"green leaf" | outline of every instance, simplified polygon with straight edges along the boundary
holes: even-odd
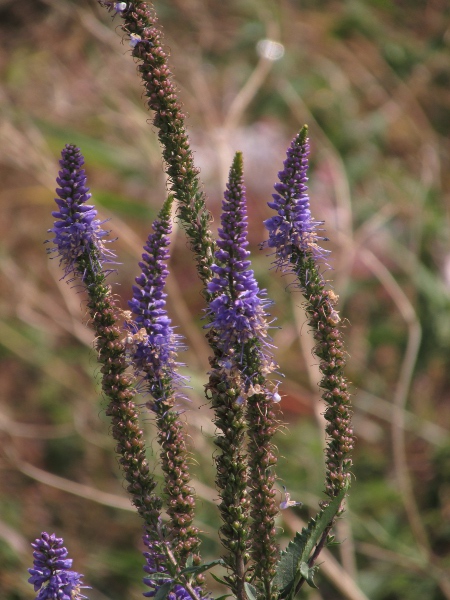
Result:
[[[166,572],[164,573],[152,573],[151,575],[151,579],[155,581],[162,580],[166,580],[170,579],[170,575]]]
[[[212,573],[211,572],[211,577],[219,583],[223,585],[228,586],[229,584],[223,579],[219,577]],[[217,600],[219,600],[218,598]]]
[[[251,584],[247,582],[244,582],[244,588],[249,600],[257,600],[258,594],[257,589]]]
[[[309,586],[317,589],[317,587],[314,582],[313,579],[315,572],[316,571],[318,567],[314,566],[310,568],[306,562],[301,562],[300,565],[299,571],[301,575],[305,580]]]
[[[154,600],[165,600],[170,592],[173,586],[174,586],[174,582],[168,582],[164,584],[157,590],[157,591],[154,597]],[[154,575],[155,574],[152,574],[152,579]]]
[[[193,566],[193,556],[194,555],[190,554],[187,559],[186,562],[186,568],[189,568]]]
[[[306,527],[302,529],[301,533],[297,533],[286,549],[282,554],[277,566],[277,573],[275,579],[275,583],[280,591],[280,598],[290,600],[294,598],[296,587],[303,577],[311,586],[313,572],[306,577],[301,572],[303,562],[308,569],[307,563],[314,548],[319,541],[324,531],[332,521],[336,515],[348,489],[348,484],[330,503],[326,508],[320,511],[315,517],[310,519]],[[303,566],[303,571],[306,572]]]
[[[181,575],[186,574],[198,574],[204,572],[217,565],[225,565],[223,559],[218,559],[196,566],[189,566],[184,569],[180,572]]]

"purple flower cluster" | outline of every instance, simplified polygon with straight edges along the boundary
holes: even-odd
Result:
[[[36,539],[32,546],[34,550],[33,554],[34,560],[33,568],[27,570],[32,575],[28,580],[34,587],[35,592],[40,591],[35,600],[80,600],[87,597],[81,594],[82,582],[82,575],[74,571],[69,570],[72,565],[72,559],[67,559],[68,551],[63,545],[63,539],[55,537],[55,534],[50,534],[43,532],[40,538]]]
[[[161,545],[163,542],[151,540],[149,536],[145,534],[144,539],[144,544],[149,550],[143,554],[146,560],[144,571],[149,575],[143,579],[145,585],[149,587],[150,591],[143,593],[144,597],[152,598],[157,594],[159,589],[164,585],[173,583],[173,579],[168,572],[167,565],[167,558]],[[167,600],[193,600],[191,594],[180,584],[174,584],[167,596]],[[194,591],[198,599],[202,600],[202,588],[196,587]],[[167,572],[167,578],[163,577]]]
[[[49,252],[57,252],[60,259],[60,264],[64,266],[64,277],[77,272],[84,276],[79,261],[82,256],[88,257],[94,270],[100,270],[103,262],[113,262],[114,253],[105,249],[102,240],[109,233],[101,228],[103,222],[96,219],[97,213],[93,205],[84,204],[92,197],[86,184],[86,176],[83,168],[84,159],[79,148],[68,144],[62,151],[62,157],[60,161],[61,168],[57,182],[60,187],[55,190],[58,196],[55,200],[60,209],[51,213],[56,220],[53,228],[48,231],[55,234],[53,241],[55,247],[50,249]]]
[[[260,340],[264,345],[267,334],[267,324],[265,310],[271,303],[265,296],[265,290],[260,290],[250,265],[247,236],[247,216],[245,190],[242,173],[242,156],[238,152],[230,172],[230,176],[222,205],[221,227],[218,231],[219,237],[217,244],[219,248],[215,253],[216,262],[212,267],[215,276],[206,288],[213,298],[208,307],[208,313],[211,322],[206,326],[214,328],[222,351],[226,352],[231,348],[242,348],[245,343],[252,339]]]
[[[284,268],[288,265],[294,250],[310,255],[316,260],[323,260],[329,252],[318,246],[317,241],[327,239],[318,235],[317,230],[323,222],[314,220],[311,215],[309,199],[307,192],[309,143],[306,125],[293,140],[287,151],[287,157],[284,163],[284,169],[278,173],[279,182],[274,185],[276,193],[272,195],[273,201],[268,203],[269,207],[275,210],[278,214],[266,220],[264,224],[269,232],[269,238],[265,245],[275,249],[277,268]]]
[[[134,316],[134,323],[129,326],[134,334],[135,343],[133,361],[138,372],[143,375],[146,387],[157,400],[166,396],[167,386],[172,381],[176,384],[182,384],[183,378],[176,373],[176,367],[180,364],[175,361],[176,353],[184,348],[180,342],[181,336],[175,334],[166,310],[166,299],[167,295],[164,291],[165,282],[169,273],[166,264],[169,258],[169,236],[171,231],[170,212],[172,197],[165,204],[159,216],[152,225],[153,231],[148,237],[139,265],[142,271],[135,281],[137,285],[133,286],[133,299],[128,302]]]

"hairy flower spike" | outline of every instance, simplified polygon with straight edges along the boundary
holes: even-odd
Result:
[[[168,274],[167,263],[169,256],[169,237],[171,230],[171,207],[173,198],[169,196],[153,226],[153,232],[148,237],[140,265],[142,272],[136,279],[137,286],[133,286],[133,299],[128,303],[135,316],[135,321],[127,325],[134,333],[133,363],[140,376],[143,391],[151,394],[152,400],[145,403],[156,415],[156,423],[158,430],[158,438],[161,448],[161,459],[168,504],[167,511],[170,517],[172,534],[175,539],[174,552],[183,561],[199,547],[198,529],[192,525],[194,517],[195,500],[189,485],[190,478],[187,460],[187,451],[183,426],[174,405],[178,395],[178,389],[186,381],[177,371],[176,354],[181,349],[180,336],[176,335],[167,314],[164,289]]]
[[[273,195],[274,201],[268,205],[279,213],[265,222],[269,235],[268,246],[275,249],[276,257],[275,264],[295,274],[298,279],[298,284],[306,299],[305,307],[309,318],[309,322],[317,342],[314,351],[320,360],[319,366],[323,376],[320,385],[324,391],[322,396],[328,405],[324,416],[328,422],[326,430],[328,436],[326,493],[333,498],[346,484],[350,478],[351,459],[350,455],[353,448],[353,432],[351,425],[350,397],[347,388],[347,382],[344,376],[345,354],[339,326],[340,318],[336,309],[337,297],[333,291],[325,289],[326,283],[319,269],[319,264],[325,255],[325,251],[318,247],[316,227],[319,223],[312,219],[309,208],[309,200],[306,194],[306,187],[309,146],[306,125],[295,138],[287,152],[287,158],[284,163],[285,169],[279,173],[280,183],[275,186],[278,193]]]
[[[322,396],[327,405],[324,415],[327,422],[326,430],[327,436],[325,493],[332,499],[348,486],[351,476],[350,471],[352,463],[351,456],[354,440],[351,418],[352,414],[348,384],[343,372],[346,355],[339,326],[340,318],[336,309],[337,295],[331,290],[326,288],[327,284],[318,266],[327,253],[317,245],[318,236],[317,230],[318,223],[312,219],[309,209],[309,200],[306,194],[307,157],[309,150],[306,125],[294,139],[287,153],[284,170],[279,173],[280,183],[275,186],[277,193],[273,195],[274,201],[269,204],[278,214],[264,223],[269,231],[269,239],[266,245],[275,249],[275,265],[295,275],[300,289],[305,297],[305,309],[308,316],[308,322],[316,342],[314,353],[320,360],[319,367],[323,377],[319,384],[323,391]],[[310,568],[314,563],[326,541],[332,525],[331,522],[324,532],[309,563]]]
[[[56,220],[53,228],[48,231],[55,234],[53,241],[55,247],[48,250],[50,252],[56,252],[64,269],[64,278],[78,270],[78,259],[83,255],[89,255],[92,267],[99,269],[103,263],[113,262],[114,254],[106,249],[102,240],[109,233],[101,228],[102,222],[96,219],[97,213],[94,206],[85,204],[91,197],[86,182],[85,172],[82,168],[84,159],[78,147],[67,144],[63,150],[60,162],[61,167],[57,181],[60,187],[55,190],[58,196],[55,200],[60,210],[52,212]]]
[[[310,253],[316,261],[324,259],[329,252],[319,247],[317,241],[327,239],[318,235],[318,226],[323,225],[323,221],[315,221],[311,215],[309,199],[306,184],[307,180],[308,158],[310,149],[306,126],[304,126],[292,142],[287,152],[287,157],[284,163],[284,170],[277,173],[280,181],[274,185],[276,193],[272,195],[273,201],[268,203],[269,207],[276,211],[277,215],[268,219],[263,223],[270,233],[266,245],[270,248],[274,248],[276,257],[275,263],[277,267],[282,269],[289,268],[290,258],[294,249]]]
[[[88,587],[82,585],[82,575],[70,570],[73,561],[67,557],[69,552],[63,545],[63,539],[44,532],[31,544],[34,549],[33,555],[34,559],[33,568],[28,569],[31,576],[28,580],[34,587],[35,592],[40,591],[35,600],[81,600],[87,597],[81,593],[81,589]]]
[[[265,309],[269,302],[260,291],[250,266],[247,237],[247,220],[242,155],[237,152],[231,168],[229,180],[224,197],[216,260],[212,267],[215,277],[207,287],[212,298],[207,311],[210,320],[208,338],[215,355],[210,360],[212,368],[207,389],[210,394],[215,414],[214,422],[220,434],[214,439],[221,452],[216,456],[217,474],[216,481],[222,501],[219,507],[224,524],[220,530],[222,543],[229,552],[224,558],[230,572],[226,579],[238,599],[245,599],[245,584],[251,552],[255,564],[251,567],[256,577],[252,580],[267,600],[274,600],[272,585],[279,551],[274,540],[274,518],[278,511],[275,504],[274,475],[271,468],[275,465],[276,459],[270,440],[276,430],[276,424],[273,408],[279,398],[277,392],[268,389],[266,377],[275,367],[270,351]],[[248,457],[245,446],[246,429],[248,433]]]
[[[248,222],[246,206],[245,189],[242,172],[242,154],[237,152],[230,171],[230,176],[222,205],[221,227],[219,231],[218,249],[215,254],[216,262],[212,266],[215,277],[207,286],[208,291],[213,298],[208,307],[210,322],[206,327],[214,329],[218,346],[223,353],[228,353],[231,348],[234,352],[232,360],[239,361],[245,344],[251,340],[259,340],[261,362],[268,365],[272,363],[268,346],[267,325],[265,308],[272,304],[266,297],[265,290],[260,291],[250,265],[247,236]]]
[[[172,395],[172,384],[175,380],[179,383],[183,382],[176,372],[178,364],[175,360],[176,355],[179,350],[184,349],[180,342],[180,336],[176,335],[167,314],[165,299],[167,295],[164,290],[168,272],[166,264],[169,258],[169,236],[171,231],[170,212],[173,197],[169,197],[160,213],[159,218],[152,224],[153,232],[148,237],[140,263],[141,273],[136,279],[137,285],[133,286],[133,299],[129,302],[129,306],[134,316],[134,323],[130,326],[135,334],[144,329],[141,339],[136,339],[136,347],[133,358],[134,365],[144,376],[146,390],[150,392],[157,402],[167,394]]]
[[[88,198],[85,174],[81,170],[84,160],[78,148],[70,145],[62,149],[62,168],[58,181],[63,190],[58,190],[60,211],[53,214],[57,219],[54,229],[56,246],[66,273],[72,273],[74,278],[80,278],[88,294],[88,307],[96,338],[96,347],[102,374],[102,389],[110,401],[105,413],[112,418],[112,434],[117,443],[116,449],[128,485],[127,489],[139,513],[144,520],[149,531],[153,530],[159,518],[162,504],[160,498],[153,493],[156,484],[148,466],[143,433],[139,426],[138,413],[133,400],[135,392],[132,378],[126,373],[128,365],[127,350],[121,339],[122,333],[117,324],[120,312],[110,286],[106,284],[102,262],[106,255],[101,240],[103,234],[99,222],[95,221],[96,210],[88,206],[84,212],[80,209]]]

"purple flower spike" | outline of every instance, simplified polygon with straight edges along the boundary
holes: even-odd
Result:
[[[105,249],[102,239],[109,233],[101,228],[103,222],[96,219],[97,213],[94,206],[85,204],[91,197],[86,182],[85,172],[82,168],[84,160],[80,150],[73,145],[66,145],[62,151],[61,168],[57,182],[60,187],[55,190],[58,196],[55,200],[60,209],[51,213],[56,220],[53,228],[48,231],[56,234],[52,241],[56,247],[49,249],[49,252],[56,252],[64,269],[64,277],[79,272],[84,279],[84,274],[79,262],[82,257],[88,257],[95,270],[101,270],[102,263],[113,262],[114,253]]]
[[[34,549],[33,555],[34,559],[33,568],[28,569],[31,576],[28,580],[34,587],[34,591],[40,593],[36,596],[36,600],[79,600],[87,598],[80,593],[82,588],[87,587],[82,585],[82,575],[74,571],[69,570],[72,565],[72,559],[67,559],[68,551],[63,545],[63,539],[55,537],[55,534],[49,534],[44,531],[39,539],[38,537],[32,545]]]
[[[177,373],[176,369],[179,365],[175,359],[177,352],[184,348],[181,343],[181,336],[175,334],[170,319],[167,315],[164,287],[169,272],[165,264],[169,258],[169,236],[171,231],[170,210],[173,199],[169,197],[159,215],[159,219],[155,220],[153,224],[153,233],[149,235],[139,267],[143,270],[135,280],[138,285],[133,286],[133,299],[128,303],[134,315],[134,323],[129,326],[132,331],[135,344],[133,360],[137,371],[143,375],[145,384],[156,400],[166,397],[167,393],[172,391],[171,383],[182,385],[184,378]]]
[[[314,220],[311,215],[309,199],[307,192],[307,178],[309,147],[309,140],[307,136],[307,126],[304,126],[292,142],[287,152],[287,157],[284,163],[284,170],[277,173],[280,181],[274,185],[276,193],[272,195],[273,201],[268,203],[268,206],[276,211],[277,215],[266,220],[264,224],[269,232],[269,238],[265,245],[275,249],[277,268],[286,268],[289,264],[291,256],[296,250],[309,255],[315,260],[323,260],[329,252],[318,246],[317,241],[327,239],[317,234],[319,226],[324,222]]]
[[[211,321],[206,327],[213,327],[219,341],[220,349],[226,353],[230,348],[240,349],[247,342],[252,339],[260,340],[263,344],[267,343],[267,326],[265,308],[272,303],[265,297],[265,290],[260,290],[250,265],[247,236],[247,216],[245,190],[242,173],[242,154],[237,152],[230,172],[230,176],[222,205],[221,227],[219,231],[218,249],[215,254],[216,262],[212,267],[215,277],[206,287],[213,299],[209,305],[208,311]]]

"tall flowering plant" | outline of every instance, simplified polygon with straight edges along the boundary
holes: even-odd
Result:
[[[345,355],[336,305],[338,299],[324,276],[328,251],[323,248],[322,222],[313,219],[306,187],[309,147],[306,125],[293,139],[269,205],[275,214],[265,222],[269,238],[261,244],[272,253],[275,268],[292,276],[304,298],[304,304],[320,364],[327,434],[325,496],[319,511],[282,551],[277,543],[275,521],[278,511],[296,505],[287,492],[280,506],[275,501],[277,451],[273,441],[280,419],[279,371],[270,334],[270,301],[259,287],[251,267],[247,236],[247,214],[242,154],[235,155],[222,205],[221,225],[216,241],[209,228],[210,216],[198,176],[154,10],[148,2],[98,2],[121,19],[121,27],[136,59],[160,141],[171,190],[147,238],[128,311],[121,311],[106,278],[115,261],[103,222],[99,221],[89,193],[81,150],[69,144],[62,150],[56,202],[50,252],[59,258],[64,278],[84,286],[102,375],[102,389],[109,401],[107,413],[112,422],[111,430],[131,499],[143,522],[145,596],[163,600],[199,600],[210,596],[202,573],[219,564],[227,571],[223,577],[214,576],[239,600],[293,600],[305,582],[313,587],[318,554],[331,539],[331,529],[343,506],[349,487],[353,439],[350,400],[344,373]],[[187,437],[180,416],[185,396],[186,378],[180,375],[178,353],[183,350],[182,337],[175,332],[167,312],[165,287],[174,201],[179,222],[184,226],[194,255],[205,298],[204,331],[211,350],[206,395],[214,411],[216,484],[220,501],[222,556],[210,562],[203,562],[195,519],[195,493],[190,484]],[[69,568],[73,566],[61,539],[44,531],[34,543],[34,564],[29,579],[40,599],[78,600],[86,597],[81,575]],[[159,491],[146,455],[146,442],[139,422],[150,413],[157,427],[163,485]],[[136,394],[144,395],[144,404],[136,404]]]

